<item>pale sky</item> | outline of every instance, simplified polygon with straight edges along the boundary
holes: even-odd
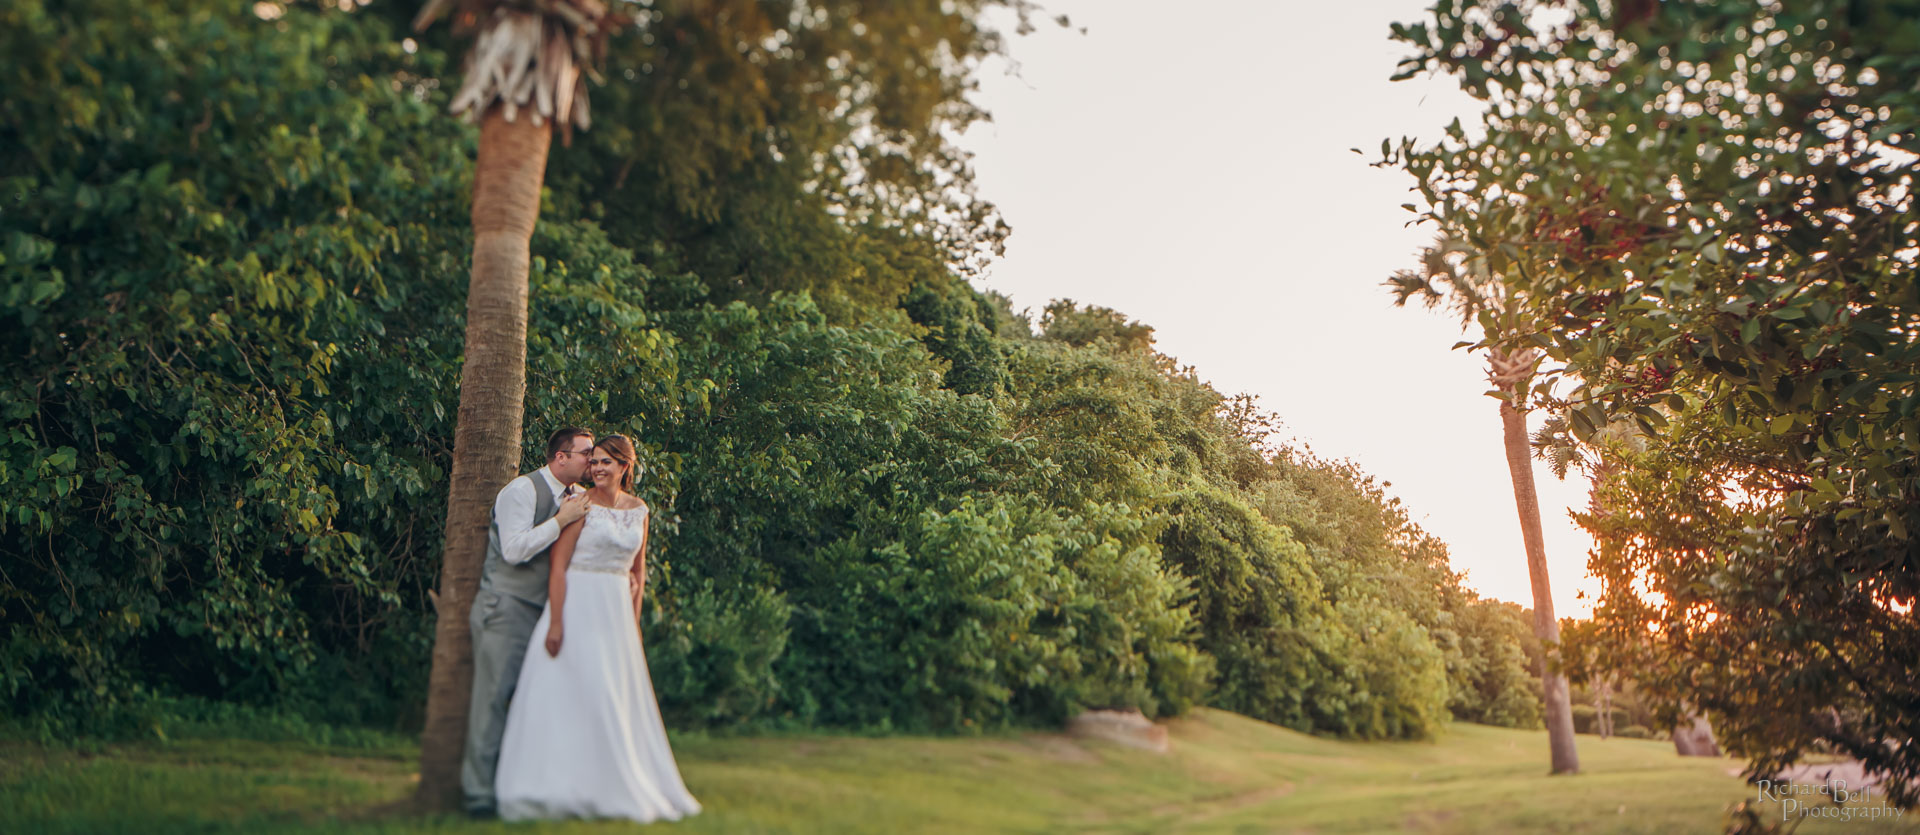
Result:
[[[1223,393],[1249,392],[1286,422],[1286,432],[1324,456],[1353,459],[1405,502],[1414,520],[1450,544],[1454,564],[1484,596],[1531,605],[1531,593],[1495,400],[1485,395],[1484,359],[1448,348],[1462,337],[1457,320],[1441,312],[1394,308],[1382,281],[1411,262],[1432,231],[1405,227],[1412,179],[1400,170],[1368,168],[1385,137],[1433,140],[1455,116],[1471,123],[1474,103],[1448,78],[1388,82],[1404,49],[1387,40],[1390,22],[1419,20],[1428,0],[1350,0],[1343,2],[1052,0],[1046,11],[1071,15],[1073,30],[1050,25],[1011,41],[1018,77],[1003,62],[986,68],[978,100],[994,117],[964,134],[982,195],[998,205],[1014,233],[983,283],[1036,313],[1055,297],[1110,307],[1156,328],[1157,348],[1191,366]],[[1577,474],[1563,483],[1535,461],[1557,615],[1588,616],[1598,585],[1585,570],[1590,539],[1565,514],[1586,504],[1587,483]]]

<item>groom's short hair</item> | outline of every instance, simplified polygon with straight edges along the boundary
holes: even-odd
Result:
[[[591,438],[595,436],[591,430],[579,427],[563,427],[550,435],[546,445],[546,459],[549,461],[560,452],[569,450],[575,437],[585,436]]]

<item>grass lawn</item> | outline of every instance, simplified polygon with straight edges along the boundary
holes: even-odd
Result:
[[[707,808],[703,815],[656,830],[687,833],[796,832],[1718,832],[1728,805],[1756,792],[1733,775],[1737,761],[1677,758],[1668,742],[1580,737],[1581,776],[1548,778],[1545,734],[1456,723],[1438,742],[1362,743],[1315,738],[1221,711],[1203,710],[1170,723],[1173,751],[1163,755],[1052,734],[1029,733],[969,738],[870,738],[822,735],[733,738],[680,735],[673,740],[687,783]],[[107,747],[93,752],[0,742],[0,833],[342,832],[575,833],[631,831],[632,825],[604,822],[535,825],[383,816],[379,808],[412,790],[416,752],[410,745],[347,748],[199,739]],[[1802,833],[1920,832],[1920,812],[1899,820],[1809,820]]]

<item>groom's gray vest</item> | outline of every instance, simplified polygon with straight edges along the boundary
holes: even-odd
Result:
[[[527,601],[536,605],[544,605],[548,597],[550,545],[519,565],[510,564],[504,559],[498,520],[490,512],[488,548],[480,584],[481,590],[490,590]],[[558,506],[547,480],[537,472],[518,477],[529,480],[535,489],[534,527],[556,516]]]

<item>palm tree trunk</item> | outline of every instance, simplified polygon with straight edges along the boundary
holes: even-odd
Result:
[[[1553,774],[1570,774],[1578,772],[1578,759],[1571,715],[1568,679],[1564,673],[1553,670],[1553,660],[1559,641],[1559,626],[1554,611],[1546,562],[1541,520],[1524,417],[1508,400],[1502,399],[1500,406],[1505,448],[1531,579],[1536,634],[1548,649],[1545,665],[1541,671],[1545,694],[1545,708]]]
[[[446,540],[436,605],[437,621],[422,748],[418,804],[428,810],[454,810],[460,803],[460,768],[466,737],[474,658],[468,617],[485,555],[491,506],[498,490],[515,475],[520,461],[524,399],[530,238],[536,221],[552,130],[524,118],[508,123],[496,106],[483,118],[475,173],[472,218],[475,233],[465,336],[465,348],[446,523]]]

